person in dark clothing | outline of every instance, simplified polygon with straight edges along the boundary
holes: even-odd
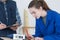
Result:
[[[5,35],[5,37],[9,35],[17,33],[16,32],[16,30],[20,24],[17,22],[17,16],[16,18],[17,14],[16,16],[17,12],[16,2],[12,0],[0,0],[0,37],[4,37]]]

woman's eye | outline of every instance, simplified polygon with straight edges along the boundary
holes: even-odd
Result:
[[[34,11],[32,14],[36,14]]]

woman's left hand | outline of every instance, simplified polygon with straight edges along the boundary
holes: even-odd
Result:
[[[44,39],[39,37],[35,37],[35,40],[44,40]]]
[[[12,27],[14,26],[10,27],[10,29],[13,29],[11,30],[16,31],[18,27],[19,26]]]
[[[19,25],[16,21],[16,24],[13,24],[12,27],[9,28],[13,30],[16,31]]]
[[[19,23],[17,21],[16,23],[11,26],[19,26]]]

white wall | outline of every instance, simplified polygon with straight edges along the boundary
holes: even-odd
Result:
[[[45,0],[50,8],[60,13],[60,0]]]

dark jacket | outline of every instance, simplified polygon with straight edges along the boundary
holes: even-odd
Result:
[[[0,23],[3,23],[7,25],[8,26],[10,26],[16,23],[17,19],[16,18],[16,11],[17,7],[16,6],[16,2],[15,2],[11,0],[7,0],[5,4],[2,2],[0,2]],[[11,30],[13,29],[7,28],[6,29],[0,30],[0,37],[4,36],[8,36],[8,35],[16,33],[16,31]]]
[[[0,22],[1,22],[7,25],[8,26],[10,26],[16,23],[17,19],[16,21],[16,2],[12,1],[13,0],[8,0],[8,2],[7,0],[5,4],[2,2],[0,2]]]

